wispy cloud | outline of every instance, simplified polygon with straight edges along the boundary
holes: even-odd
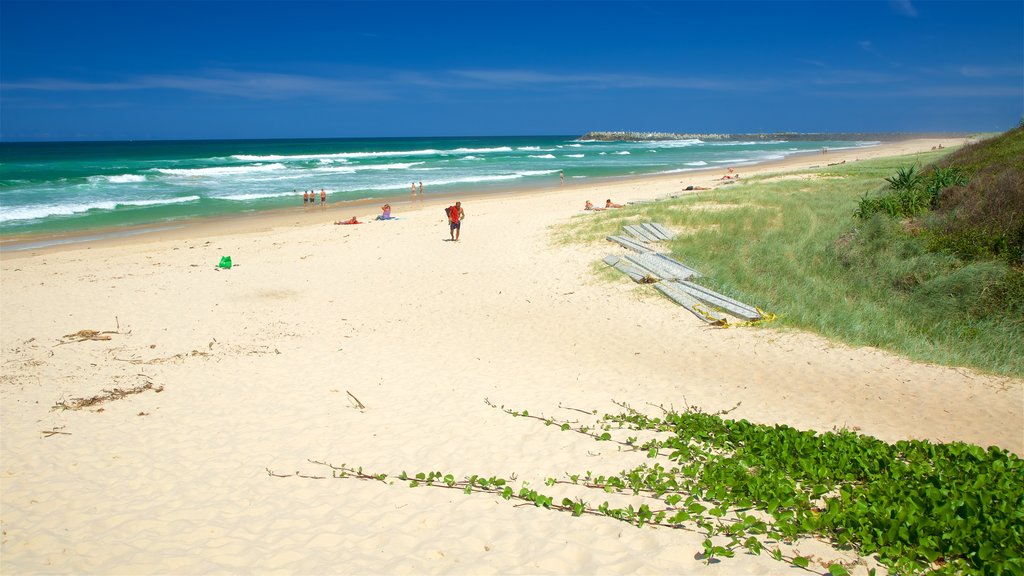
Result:
[[[4,90],[63,92],[114,92],[161,89],[258,99],[276,99],[310,95],[340,96],[352,99],[372,100],[390,97],[386,91],[365,83],[311,76],[261,72],[241,72],[229,70],[209,70],[194,75],[162,74],[136,76],[118,81],[86,81],[55,78],[41,78],[1,83]]]
[[[961,76],[969,78],[1017,77],[1024,76],[1024,69],[1013,66],[978,66],[966,65],[958,68],[957,71]]]
[[[3,82],[0,86],[6,91],[87,92],[117,92],[147,90],[169,90],[257,99],[284,99],[303,96],[319,96],[353,100],[374,100],[391,98],[410,87],[441,90],[500,90],[512,88],[534,90],[607,90],[670,89],[719,91],[749,91],[766,89],[776,84],[775,80],[747,78],[740,82],[725,78],[661,75],[640,75],[617,73],[569,74],[523,69],[455,69],[430,74],[413,71],[361,71],[359,76],[346,74],[344,78],[262,72],[242,72],[226,69],[215,69],[192,74],[150,74],[109,81],[88,81],[58,78],[41,78]]]
[[[910,17],[915,18],[918,16],[918,12],[910,0],[891,0],[890,4],[895,12]]]
[[[506,86],[543,88],[547,87],[593,89],[634,89],[657,88],[710,90],[717,91],[732,91],[748,89],[764,81],[745,81],[741,83],[726,79],[676,76],[636,75],[613,73],[583,74],[562,74],[529,70],[505,69],[501,70],[466,69],[449,71],[452,75],[473,81],[481,88]]]
[[[6,99],[31,92],[76,93],[103,92],[128,94],[133,91],[166,90],[225,97],[261,100],[281,100],[317,97],[330,100],[353,101],[397,100],[412,89],[422,96],[490,91],[508,93],[523,92],[561,94],[606,91],[660,90],[686,92],[709,92],[723,94],[835,92],[839,96],[848,91],[895,97],[910,95],[938,97],[1020,95],[1022,90],[1002,85],[979,85],[979,81],[1021,77],[1021,71],[1013,66],[964,65],[939,69],[902,69],[897,73],[885,70],[838,68],[816,61],[803,61],[803,69],[769,75],[743,74],[741,80],[712,76],[634,74],[614,72],[574,73],[528,69],[452,69],[431,73],[402,70],[364,70],[326,75],[289,74],[273,72],[243,72],[224,68],[204,70],[193,74],[149,74],[108,81],[88,81],[58,78],[40,78],[0,83]],[[872,42],[865,40],[860,43],[865,50],[873,50]]]

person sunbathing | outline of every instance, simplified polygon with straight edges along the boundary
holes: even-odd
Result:
[[[624,205],[613,203],[610,199],[606,199],[606,204],[605,208],[620,208]]]
[[[357,219],[355,215],[348,220],[346,221],[337,221],[333,224],[338,225],[339,225],[362,224]]]
[[[377,220],[389,220],[392,218],[391,213],[391,208],[390,204],[386,203],[382,208],[382,214],[376,217]]]
[[[601,211],[605,209],[603,208],[595,208],[592,203],[588,200],[585,202],[585,206],[584,210],[591,211]]]

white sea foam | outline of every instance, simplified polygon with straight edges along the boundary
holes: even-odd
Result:
[[[373,164],[359,165],[348,165],[340,167],[320,167],[311,169],[313,172],[322,173],[354,173],[359,171],[374,170],[403,170],[415,166],[423,164],[423,162],[412,162],[408,163]]]
[[[172,176],[196,177],[209,176],[232,176],[249,173],[253,173],[266,172],[285,169],[284,165],[280,163],[273,163],[271,164],[261,164],[246,166],[230,166],[187,169],[174,169],[158,168],[153,170],[159,173]]]
[[[538,146],[524,146],[522,147],[518,147],[515,149],[522,151],[538,151],[542,149]]]
[[[430,149],[395,151],[381,151],[287,155],[232,155],[232,159],[249,162],[287,162],[329,159],[336,161],[345,161],[351,159],[361,159],[383,157],[410,156],[432,156],[458,154],[480,154],[500,152],[512,152],[512,148],[507,146],[487,148],[459,148],[447,150],[441,149]]]
[[[460,159],[463,160],[477,160],[481,159],[480,157],[472,155],[468,155]]]
[[[787,143],[787,140],[773,140],[769,141],[735,141],[713,142],[709,145],[716,146],[727,146],[750,145],[775,144]]]
[[[581,158],[585,157],[585,154],[566,154],[565,157],[574,158]]]
[[[835,150],[839,150],[856,149],[866,147],[874,146],[879,144],[882,142],[861,142],[854,146],[831,146],[827,147],[829,151]]]
[[[0,208],[0,222],[20,220],[31,220],[40,219],[52,216],[66,216],[86,212],[90,210],[113,210],[120,206],[151,206],[177,204],[199,200],[200,196],[187,196],[177,198],[121,201],[113,200],[87,202],[74,204],[40,205],[7,208],[7,207]]]
[[[468,184],[486,182],[507,181],[526,177],[556,174],[559,170],[525,170],[507,174],[499,174],[457,177],[444,180],[431,180],[431,185],[438,186],[456,184]],[[382,187],[372,189],[387,189]]]
[[[699,168],[676,168],[678,169],[673,169],[657,172],[655,174],[665,174],[682,173],[699,170]]]
[[[554,155],[550,154],[544,154],[542,155],[530,155],[528,156],[532,158],[545,159],[554,159],[555,157]]]
[[[701,144],[705,144],[703,140],[697,139],[682,139],[678,140],[668,140],[644,143],[647,145],[654,146],[661,148],[674,148],[687,147]]]
[[[731,158],[733,159],[713,160],[712,159],[712,163],[719,164],[726,164],[746,162],[750,162],[752,159],[744,158]]]
[[[200,200],[200,196],[196,195],[191,195],[191,196],[163,199],[141,200],[119,201],[115,202],[117,206],[145,206],[164,205],[184,203]]]
[[[148,179],[144,175],[130,174],[121,174],[123,175],[99,176],[90,176],[87,180],[93,183],[111,183],[115,184],[124,183],[131,183],[144,182]]]
[[[339,153],[333,153],[329,154],[309,154],[287,155],[248,155],[242,154],[229,157],[234,160],[246,162],[277,162],[300,161],[318,160],[320,161],[345,162],[351,154]]]
[[[613,152],[613,154],[618,155],[628,155],[632,154],[628,151],[619,151],[617,152]]]
[[[220,200],[244,201],[271,198],[275,198],[293,196],[297,196],[299,192],[293,191],[292,192],[270,193],[262,193],[240,194],[220,196],[214,198]]]
[[[513,148],[506,146],[501,147],[485,148],[458,148],[450,151],[449,153],[460,154],[494,153],[499,152],[511,152]]]
[[[706,166],[708,163],[704,161],[696,161],[692,162],[688,162],[684,165],[691,166]]]

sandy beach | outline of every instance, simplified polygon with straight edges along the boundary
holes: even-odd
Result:
[[[157,233],[0,254],[1,437],[0,470],[0,571],[4,574],[635,574],[782,574],[795,568],[765,556],[744,555],[707,565],[698,557],[703,537],[695,532],[632,527],[620,522],[515,506],[496,497],[386,483],[303,477],[332,475],[319,461],[388,473],[429,471],[518,477],[536,484],[568,472],[614,473],[644,461],[644,456],[503,413],[485,402],[567,419],[619,411],[616,402],[734,411],[728,417],[819,430],[848,428],[889,441],[913,438],[995,445],[1024,455],[1024,381],[914,362],[871,348],[852,348],[809,334],[766,329],[712,329],[648,287],[597,279],[592,266],[616,249],[609,243],[565,246],[553,242],[551,227],[584,214],[583,202],[650,200],[683,193],[686,186],[721,186],[722,170],[580,184],[497,196],[461,197],[466,214],[460,242],[449,242],[442,197],[394,204],[397,221],[372,221],[378,206],[363,204],[191,223]],[[744,177],[956,146],[958,139],[919,139],[806,156],[736,170]],[[139,392],[72,411],[53,407],[117,389]],[[850,554],[810,540],[797,548],[824,560],[852,560]],[[353,215],[368,223],[347,227],[332,224]],[[237,265],[228,271],[214,268],[224,254]],[[68,337],[83,330],[106,332],[93,339]],[[870,563],[852,567],[864,575]]]

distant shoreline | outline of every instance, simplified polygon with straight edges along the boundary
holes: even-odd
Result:
[[[607,131],[591,131],[579,137],[581,141],[593,141],[612,142],[616,141],[637,142],[679,140],[750,141],[796,140],[807,141],[846,140],[892,142],[923,138],[966,138],[978,133],[969,132],[900,133],[885,132],[881,133],[863,132],[817,133],[780,132],[727,134],[723,133],[681,133],[659,132]]]

